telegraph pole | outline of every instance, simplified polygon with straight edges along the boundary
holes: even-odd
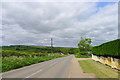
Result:
[[[51,46],[53,49],[53,38],[51,38]]]
[[[53,53],[53,38],[51,38],[51,53]]]

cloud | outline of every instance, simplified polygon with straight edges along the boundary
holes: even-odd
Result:
[[[5,2],[7,3],[3,3],[3,18],[2,20],[4,25],[3,26],[3,44],[6,45],[10,45],[14,44],[14,45],[18,44],[33,45],[41,45],[43,46],[50,45],[50,37],[53,37],[54,43],[55,46],[59,46],[76,47],[80,39],[80,37],[89,37],[93,39],[93,45],[97,45],[107,41],[109,41],[117,38],[118,31],[117,18],[117,3],[113,4],[109,4],[105,6],[101,7],[97,7],[98,3],[92,2],[78,2],[80,3],[72,2],[47,2],[43,2],[39,3],[33,2],[9,3]]]

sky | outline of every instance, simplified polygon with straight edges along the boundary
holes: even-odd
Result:
[[[77,47],[78,42],[79,42],[81,37],[91,38],[92,40],[92,45],[95,46],[118,38],[118,3],[114,2],[6,2],[2,3],[2,19],[0,18],[2,22],[0,29],[2,32],[2,41],[0,41],[0,44],[5,45],[26,45],[45,46],[50,46],[50,42],[51,36],[53,39],[53,46],[58,47]]]

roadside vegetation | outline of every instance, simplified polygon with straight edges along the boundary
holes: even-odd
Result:
[[[119,47],[120,39],[116,39],[118,40],[109,41],[111,42],[104,43],[98,46],[93,47],[92,49],[92,53],[95,55],[100,56],[111,57],[120,58],[120,53],[119,55],[120,51]]]
[[[14,69],[19,68],[25,66],[26,66],[37,63],[49,60],[61,57],[64,57],[68,55],[51,55],[51,56],[37,57],[16,57],[18,56],[4,57],[2,60],[2,72],[8,71]]]
[[[78,53],[78,54],[75,55],[76,58],[92,58],[92,56],[84,55],[82,55]]]
[[[91,58],[91,47],[92,49],[91,42],[92,42],[90,38],[85,38],[81,37],[81,39],[79,43],[78,44],[78,49],[75,54],[75,57],[78,58]]]
[[[120,46],[119,42],[120,44],[120,39],[115,39],[117,40],[110,41],[97,46],[94,46],[92,49],[93,56],[92,59],[96,61],[98,61],[104,64],[108,65],[113,68],[115,68],[119,70],[120,70],[120,51],[119,47],[120,49],[119,44]]]
[[[84,73],[94,73],[96,76],[96,78],[118,78],[118,71],[111,68],[107,66],[92,60],[80,60],[79,62],[81,67],[82,67]]]
[[[62,48],[58,47],[53,47],[55,48],[48,47],[32,46],[23,46],[19,45],[17,46],[3,46],[2,49],[2,72],[8,71],[14,69],[15,69],[26,66],[37,63],[53,59],[61,57],[64,57],[69,55],[69,53],[73,53],[74,49],[77,49],[75,48],[67,48],[63,47],[65,48],[61,47]]]

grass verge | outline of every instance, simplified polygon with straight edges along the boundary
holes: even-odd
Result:
[[[115,70],[109,67],[95,61],[91,60],[81,60],[79,61],[81,68],[82,66],[82,68],[85,74],[86,73],[94,73],[96,76],[96,78],[118,78],[118,71]]]
[[[15,56],[7,57],[2,58],[2,72],[8,71],[14,69],[20,68],[21,67],[26,66],[37,63],[49,60],[61,57],[64,57],[68,55],[53,55],[55,56],[51,56],[37,57],[19,57]]]
[[[75,55],[76,58],[91,58],[91,56],[81,55]]]

